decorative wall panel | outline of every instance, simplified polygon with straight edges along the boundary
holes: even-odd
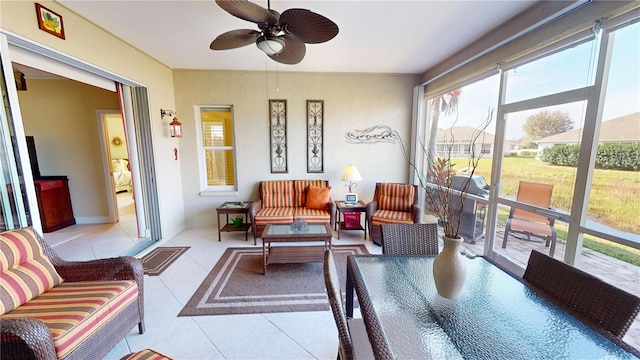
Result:
[[[323,162],[323,144],[324,100],[307,100],[307,173],[324,173]]]
[[[288,173],[287,140],[287,108],[286,100],[269,100],[270,128],[270,151],[271,173]]]

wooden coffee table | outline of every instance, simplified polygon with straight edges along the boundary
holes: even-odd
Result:
[[[321,223],[319,224],[308,224],[308,231],[300,232],[294,232],[290,230],[290,224],[267,224],[262,234],[263,244],[263,274],[266,274],[266,268],[268,264],[281,263],[298,263],[323,262],[324,250],[332,248],[332,231],[329,223]],[[318,241],[324,243],[321,245],[310,245],[304,243],[308,242],[315,242]],[[292,243],[289,245],[277,246],[272,246],[272,243]]]

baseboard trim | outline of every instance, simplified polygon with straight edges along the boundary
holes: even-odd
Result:
[[[113,222],[110,217],[75,217],[76,223],[77,224],[98,224],[113,223]]]

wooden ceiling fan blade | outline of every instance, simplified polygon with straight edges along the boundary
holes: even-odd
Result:
[[[304,43],[295,40],[286,36],[282,36],[282,38],[285,42],[285,45],[283,51],[277,54],[269,55],[270,58],[280,63],[291,65],[301,62],[304,57],[306,53],[306,47]]]
[[[291,38],[301,42],[313,44],[316,43],[322,43],[330,40],[338,34],[339,30],[338,26],[334,22],[323,16],[306,9],[288,9],[281,14],[279,21],[280,26]]]
[[[245,0],[216,0],[216,3],[224,10],[232,15],[244,20],[259,24],[265,23],[272,24],[277,24],[279,16],[277,12],[268,10],[260,6]]]
[[[210,43],[210,49],[215,50],[224,50],[237,48],[248,45],[254,43],[261,34],[261,33],[255,30],[245,29],[239,29],[226,32],[220,35]]]

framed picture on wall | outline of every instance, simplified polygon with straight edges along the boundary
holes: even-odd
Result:
[[[269,100],[270,128],[270,149],[271,173],[288,173],[287,140],[287,100]]]
[[[62,39],[65,39],[64,27],[63,22],[62,16],[45,7],[37,3],[35,4],[39,29],[49,33]]]

